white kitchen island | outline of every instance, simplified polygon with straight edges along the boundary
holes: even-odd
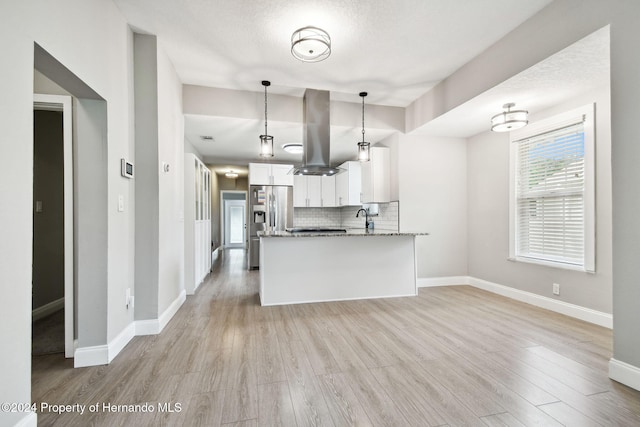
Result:
[[[273,232],[260,234],[260,299],[263,306],[329,301],[408,296],[417,295],[416,275],[415,236],[428,233],[403,233],[381,230],[352,229],[344,233],[303,233]]]

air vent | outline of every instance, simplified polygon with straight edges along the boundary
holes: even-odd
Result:
[[[207,135],[202,135],[201,134],[200,139],[206,142],[214,142],[215,140],[213,136]]]

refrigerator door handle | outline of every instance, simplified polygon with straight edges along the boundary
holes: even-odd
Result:
[[[269,199],[269,226],[271,227],[275,227],[275,199],[273,194],[270,194]]]

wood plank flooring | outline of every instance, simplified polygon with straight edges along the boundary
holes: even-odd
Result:
[[[612,331],[466,286],[422,288],[418,297],[271,307],[260,307],[258,295],[258,272],[246,272],[243,250],[227,250],[219,258],[214,272],[186,302],[160,335],[134,338],[109,366],[76,369],[59,355],[33,357],[32,397],[35,403],[100,405],[96,412],[58,414],[38,413],[40,426],[351,426],[640,426],[640,393],[607,379],[607,367],[612,345]],[[151,412],[106,411],[101,405],[141,405],[146,403],[155,409]]]

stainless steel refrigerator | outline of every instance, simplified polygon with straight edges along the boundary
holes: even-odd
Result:
[[[250,186],[249,197],[249,237],[248,260],[248,269],[254,269],[259,268],[260,250],[260,239],[257,234],[260,231],[285,231],[293,226],[293,187],[289,186]]]

